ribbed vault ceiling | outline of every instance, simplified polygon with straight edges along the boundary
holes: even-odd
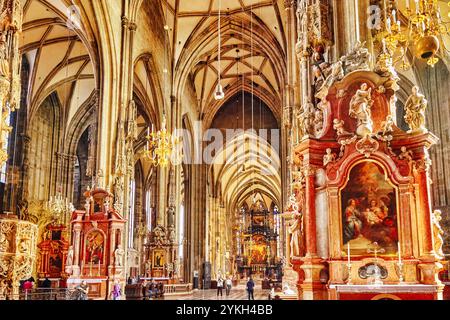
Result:
[[[63,113],[68,124],[82,104],[88,100],[95,90],[95,81],[93,65],[87,49],[76,32],[68,28],[68,7],[62,0],[23,0],[24,15],[23,26],[23,32],[21,40],[20,49],[26,56],[30,64],[31,72],[29,85],[30,89],[27,103],[31,110],[31,114],[35,112],[45,98],[53,92],[57,92],[60,101],[64,108]]]
[[[228,97],[235,93],[243,87],[248,91],[252,91],[263,99],[271,108],[276,109],[273,105],[282,102],[280,90],[284,87],[282,73],[286,46],[285,29],[286,18],[284,8],[283,1],[253,0],[221,0],[221,31],[222,37],[221,72],[222,84]],[[170,47],[172,51],[175,70],[181,73],[187,68],[190,74],[190,79],[194,85],[198,101],[199,111],[207,113],[209,108],[213,110],[207,121],[212,119],[219,106],[212,107],[215,102],[213,97],[218,77],[218,22],[219,0],[162,0],[163,8],[169,28]],[[275,115],[279,116],[278,111],[274,110]]]

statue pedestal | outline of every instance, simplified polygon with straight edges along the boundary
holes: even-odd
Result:
[[[320,258],[312,257],[306,257],[302,259],[303,263],[300,267],[304,274],[304,279],[300,285],[302,292],[302,300],[322,300],[326,298],[326,290],[325,285],[321,283],[320,278],[321,271],[325,268]]]

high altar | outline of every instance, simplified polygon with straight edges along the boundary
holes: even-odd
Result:
[[[73,212],[71,222],[71,246],[69,247],[66,262],[66,271],[70,276],[67,282],[69,288],[76,287],[81,281],[85,280],[89,287],[89,298],[103,298],[108,297],[114,283],[117,279],[123,286],[125,282],[124,257],[125,253],[121,243],[124,236],[125,221],[120,214],[110,207],[110,202],[113,196],[104,189],[97,188],[95,189],[86,191],[84,195],[86,199],[84,212],[79,210]]]
[[[362,70],[340,75],[326,91],[319,102],[319,107],[323,112],[323,125],[319,126],[313,136],[307,134],[293,149],[293,194],[289,211],[292,216],[290,239],[290,262],[298,275],[299,298],[304,299],[442,299],[443,287],[437,276],[442,267],[442,230],[439,225],[440,213],[431,208],[430,177],[429,170],[431,163],[428,151],[439,139],[425,128],[425,112],[427,101],[415,86],[405,106],[405,118],[411,130],[403,131],[396,126],[396,79],[392,74]],[[341,62],[336,68],[343,67]]]

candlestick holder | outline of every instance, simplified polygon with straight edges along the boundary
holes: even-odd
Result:
[[[397,265],[397,270],[399,278],[399,282],[402,283],[404,282],[403,269],[403,265],[402,261],[398,261],[396,265]]]
[[[347,285],[351,285],[352,283],[352,276],[351,274],[352,266],[349,262],[349,264],[347,264],[348,276],[347,281]]]

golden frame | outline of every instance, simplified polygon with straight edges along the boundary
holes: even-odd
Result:
[[[154,249],[152,253],[152,268],[155,269],[164,269],[164,266],[166,262],[166,257],[167,253],[166,250],[160,249]],[[158,262],[157,260],[158,256],[160,259],[158,264],[158,266],[156,262]]]
[[[371,162],[377,165],[383,169],[385,178],[387,183],[395,190],[396,204],[397,224],[398,240],[402,239],[401,221],[400,208],[399,187],[394,184],[388,175],[388,170],[385,165],[376,160],[372,159],[365,159],[354,162],[349,168],[347,176],[344,184],[338,188],[338,193],[339,223],[340,246],[343,256],[347,257],[347,251],[344,245],[343,240],[342,209],[342,192],[347,186],[349,182],[350,178],[350,174],[354,167],[363,163]],[[378,256],[381,257],[394,257],[398,255],[395,253],[383,254],[379,253]],[[356,257],[362,257],[367,255],[359,254],[350,254],[351,256]]]

